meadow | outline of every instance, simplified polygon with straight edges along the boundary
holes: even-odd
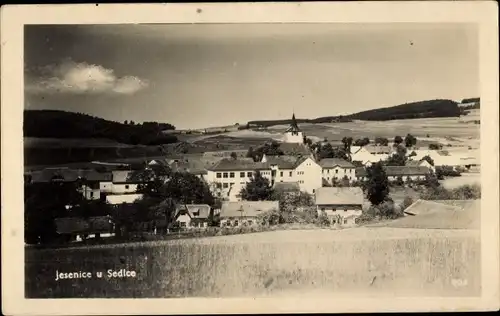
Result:
[[[217,297],[243,297],[274,296],[289,293],[305,294],[309,291],[328,293],[334,295],[352,292],[379,295],[402,296],[406,295],[427,296],[472,296],[480,294],[480,236],[478,231],[462,230],[375,228],[362,227],[342,230],[293,230],[191,239],[137,243],[125,245],[111,245],[53,250],[26,249],[25,292],[27,298],[119,298]],[[105,272],[103,278],[63,280],[55,281],[56,270],[60,272],[87,271],[94,274],[98,271]],[[138,274],[135,278],[106,278],[107,269],[118,270],[122,269],[133,270]]]

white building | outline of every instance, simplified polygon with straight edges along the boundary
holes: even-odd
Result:
[[[400,179],[404,181],[413,180],[413,181],[420,180],[424,180],[425,178],[431,171],[428,167],[424,166],[384,166],[384,169],[387,176],[388,180],[393,181]],[[366,180],[366,168],[356,168],[356,177],[360,180]]]
[[[132,203],[138,199],[142,199],[142,194],[137,194],[137,189],[140,182],[132,179],[129,177],[132,175],[132,171],[124,170],[113,170],[112,173],[112,177],[111,181],[106,181],[100,182],[100,188],[101,194],[106,194],[106,201],[110,204],[115,205],[125,203]]]
[[[326,158],[319,161],[319,164],[322,168],[322,176],[324,180],[330,184],[333,179],[340,180],[344,178],[344,177],[351,181],[356,180],[355,171],[355,166],[351,163],[343,159],[333,158]]]
[[[278,182],[296,182],[300,185],[300,190],[313,194],[317,188],[322,187],[322,168],[309,156],[304,157],[286,156],[268,156],[264,155],[261,162],[251,162],[246,160],[230,159],[223,159],[212,166],[208,167],[206,179],[215,195],[219,195],[230,201],[240,201],[239,191],[249,182],[257,171],[265,178],[269,180],[271,186]]]
[[[315,196],[315,203],[317,208],[318,216],[325,214],[328,218],[331,224],[339,224],[343,226],[351,226],[355,225],[355,219],[362,215],[363,195],[362,189],[358,187],[322,187],[317,190]]]
[[[292,120],[290,127],[285,131],[285,135],[284,142],[287,143],[296,143],[303,144],[304,142],[304,136],[297,123],[295,117],[293,113]]]
[[[364,166],[369,166],[374,163],[384,160],[388,159],[390,155],[391,155],[396,151],[390,146],[378,146],[368,145],[363,147],[357,146],[351,146],[351,161],[357,161],[361,162]]]
[[[268,212],[275,210],[275,212],[279,210],[279,201],[243,201],[239,202],[223,202],[220,214],[221,221],[220,222],[221,227],[228,227],[251,226],[259,225],[259,216],[263,215]]]

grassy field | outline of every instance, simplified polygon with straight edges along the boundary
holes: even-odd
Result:
[[[362,228],[339,230],[281,231],[240,235],[181,240],[83,248],[52,250],[26,249],[26,275],[25,282],[27,298],[78,297],[82,298],[181,297],[233,297],[281,295],[285,293],[305,293],[313,291],[335,294],[354,292],[382,295],[459,296],[471,296],[480,294],[480,235],[475,231],[379,228]],[[55,281],[56,269],[60,272],[87,271],[91,272],[104,271],[103,278],[68,280]],[[119,270],[123,268],[136,271],[137,278],[107,278],[105,271],[109,269]]]

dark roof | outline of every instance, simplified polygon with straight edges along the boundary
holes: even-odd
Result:
[[[210,211],[210,206],[206,204],[181,204],[176,207],[176,216],[177,218],[180,214],[181,216],[181,212],[187,212],[191,218],[207,219],[209,217]]]
[[[299,129],[294,113],[292,116],[292,121],[290,125],[286,131],[287,132],[300,132],[300,127]]]
[[[335,158],[326,158],[319,161],[319,165],[323,168],[333,168],[337,166],[341,167],[342,168],[355,168],[355,166],[351,163],[350,162],[343,159]]]
[[[274,166],[274,165],[278,166],[279,169],[294,169],[307,159],[309,157],[299,157],[291,155],[271,156],[267,156],[266,154],[265,158],[265,162],[270,166]]]
[[[364,148],[369,152],[373,154],[388,154],[394,151],[392,147],[390,146],[369,145],[368,145],[364,146]]]
[[[300,191],[300,187],[298,183],[299,182],[276,182],[274,186],[274,189],[278,191],[287,192]]]
[[[230,158],[232,153],[234,152],[237,156],[243,158],[247,156],[248,150],[244,149],[246,150],[237,150],[217,151],[212,151],[204,152],[202,156],[205,157],[215,157],[226,158]]]
[[[385,166],[384,168],[387,176],[401,176],[424,175],[429,173],[430,169],[425,166]],[[366,176],[366,168],[356,168],[355,173],[357,177],[362,177]]]
[[[260,170],[264,170],[269,169],[268,164],[260,162],[256,162],[245,160],[223,159],[215,164],[207,168],[208,170],[217,171],[233,171]]]
[[[95,170],[91,169],[85,170],[78,170],[66,168],[48,168],[41,170],[30,173],[31,177],[33,183],[47,182],[51,182],[53,179],[66,182],[74,182],[80,179],[84,179],[88,181],[110,181],[112,177],[110,173],[100,173]]]
[[[180,172],[188,172],[194,174],[206,174],[209,165],[200,160],[195,160],[191,159],[193,160],[173,162],[169,165],[173,171]]]

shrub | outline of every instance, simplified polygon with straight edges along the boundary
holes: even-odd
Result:
[[[441,180],[445,178],[443,177],[454,177],[461,176],[461,173],[453,168],[452,166],[438,166],[435,168],[435,172],[438,179]]]

